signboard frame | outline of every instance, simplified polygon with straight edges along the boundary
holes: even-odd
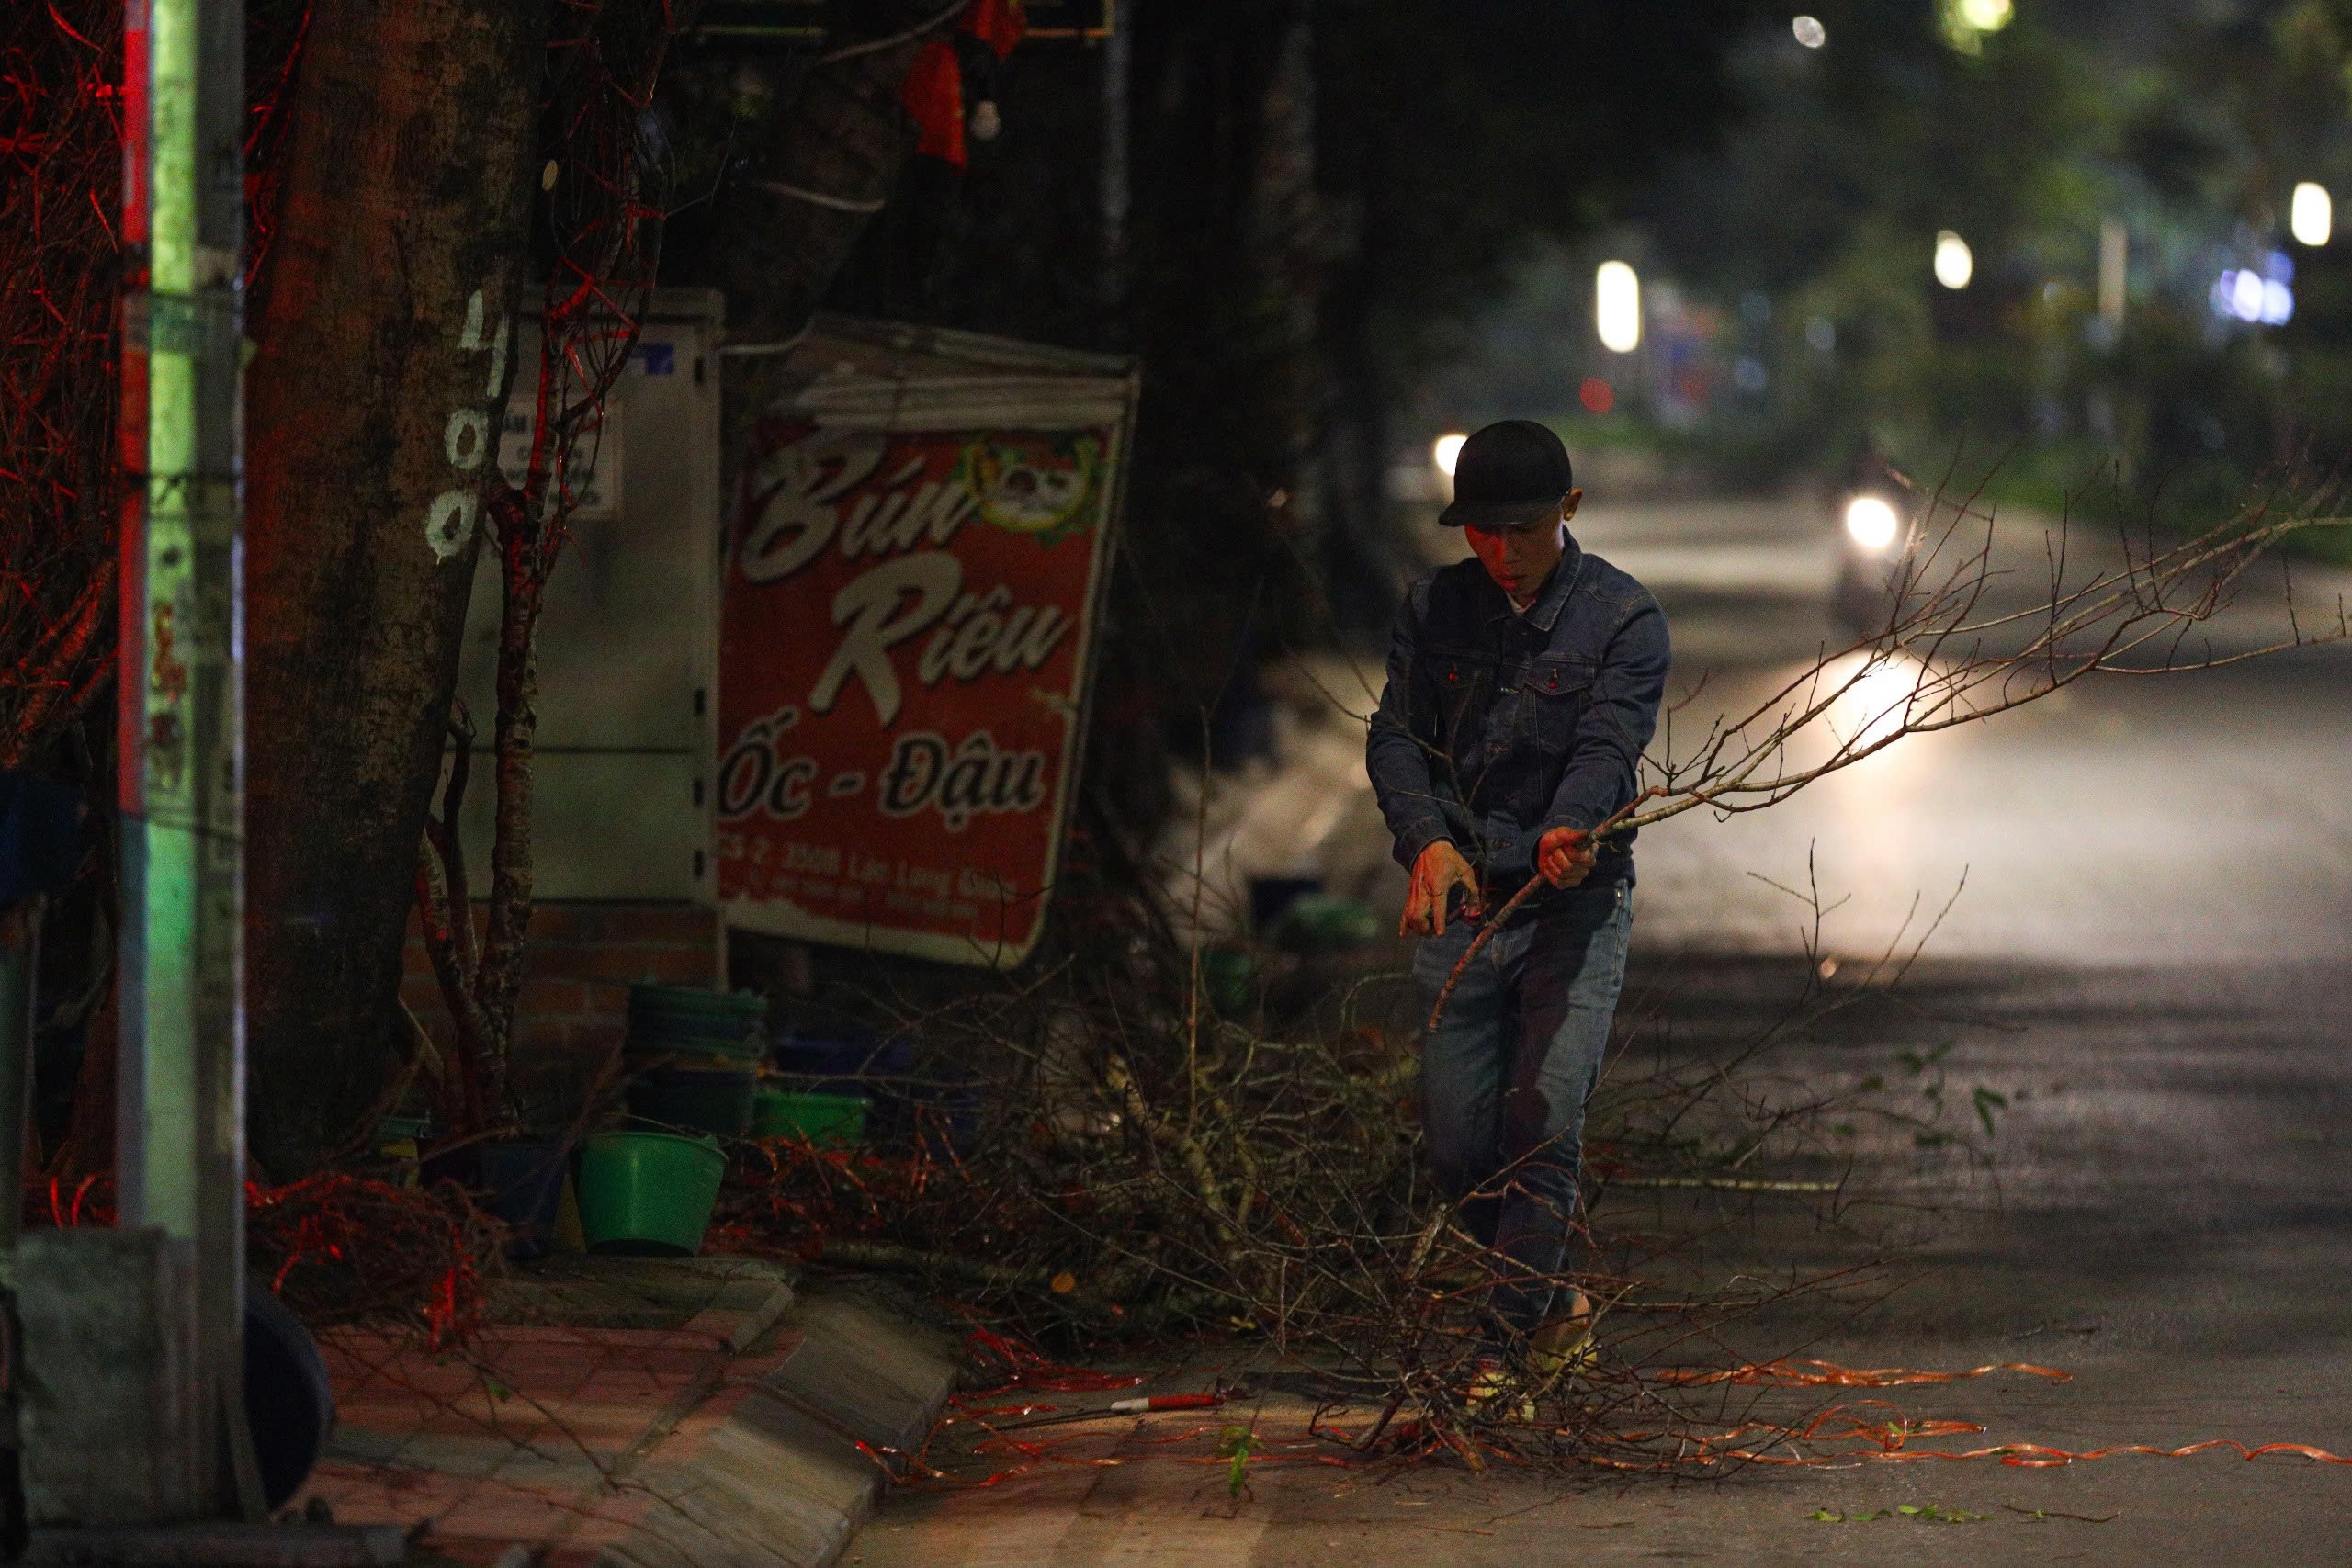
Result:
[[[727,646],[729,597],[738,592],[736,556],[748,521],[744,509],[761,464],[797,442],[859,434],[930,443],[934,449],[968,438],[967,451],[988,438],[1069,436],[1107,429],[1110,448],[1101,455],[1087,574],[1072,631],[1068,714],[1041,829],[1045,838],[1038,886],[1012,891],[1035,906],[1017,931],[1001,905],[998,932],[944,931],[912,919],[836,918],[783,895],[755,896],[729,886],[744,849],[714,836],[714,892],[723,922],[732,929],[794,940],[1001,970],[1018,967],[1042,940],[1064,852],[1089,736],[1111,574],[1116,569],[1142,378],[1135,360],[945,330],[820,316],[788,363],[788,390],[772,401],[763,427],[802,428],[770,453],[749,455],[723,530],[718,637]],[[723,653],[719,671],[712,808],[715,835],[723,835],[721,796],[729,793],[728,758],[750,735],[745,716],[765,700],[744,703],[732,692]],[[884,737],[897,729],[894,716],[881,723]],[[818,878],[840,874],[820,863]],[[865,701],[868,689],[843,701]]]

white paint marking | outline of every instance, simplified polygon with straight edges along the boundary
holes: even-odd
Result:
[[[427,541],[438,561],[447,561],[460,551],[472,534],[479,522],[479,502],[477,492],[470,488],[447,490],[435,498],[429,510],[426,529]]]
[[[452,412],[445,429],[445,452],[450,466],[461,472],[470,472],[482,465],[489,448],[489,423],[486,411],[474,408],[461,408]]]
[[[480,522],[480,495],[474,484],[462,484],[438,493],[429,504],[425,526],[426,540],[437,562],[447,562],[465,548]],[[511,333],[511,321],[502,316],[490,338],[483,335],[490,321],[485,289],[476,288],[469,298],[464,323],[457,345],[460,353],[490,353],[490,370],[484,398],[495,396],[503,385]],[[491,454],[492,443],[489,412],[480,405],[454,408],[444,425],[445,457],[456,475],[469,475],[481,468]]]

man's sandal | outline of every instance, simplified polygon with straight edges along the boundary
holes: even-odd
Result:
[[[1503,1412],[1527,1422],[1535,1418],[1534,1398],[1525,1381],[1509,1361],[1498,1355],[1485,1354],[1475,1358],[1468,1370],[1469,1377],[1461,1395],[1468,1410]]]
[[[1588,1306],[1587,1310],[1550,1320],[1530,1337],[1526,1359],[1530,1369],[1540,1381],[1540,1386],[1548,1387],[1563,1380],[1590,1372],[1597,1361],[1597,1349],[1594,1332],[1600,1313],[1599,1307]]]

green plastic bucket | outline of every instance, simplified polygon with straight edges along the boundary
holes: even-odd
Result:
[[[724,1175],[725,1159],[715,1140],[647,1132],[610,1132],[592,1135],[582,1147],[576,1181],[582,1240],[593,1253],[646,1256],[694,1256],[700,1248]]]
[[[820,1093],[800,1093],[769,1090],[754,1095],[752,1111],[752,1135],[756,1138],[805,1138],[819,1147],[849,1147],[863,1143],[868,1101],[860,1096]]]

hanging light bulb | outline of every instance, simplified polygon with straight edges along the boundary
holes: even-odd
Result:
[[[1596,328],[1602,344],[1614,353],[1629,353],[1638,346],[1642,330],[1639,278],[1631,265],[1613,260],[1602,263],[1596,273]]]
[[[1937,280],[1946,288],[1956,290],[1966,288],[1973,276],[1973,253],[1964,240],[1956,232],[1947,230],[1939,232],[1934,252],[1933,269]]]
[[[2325,246],[2332,235],[2332,197],[2326,187],[2312,182],[2301,182],[2295,186],[2291,197],[2290,222],[2290,232],[2299,243],[2311,247]]]

